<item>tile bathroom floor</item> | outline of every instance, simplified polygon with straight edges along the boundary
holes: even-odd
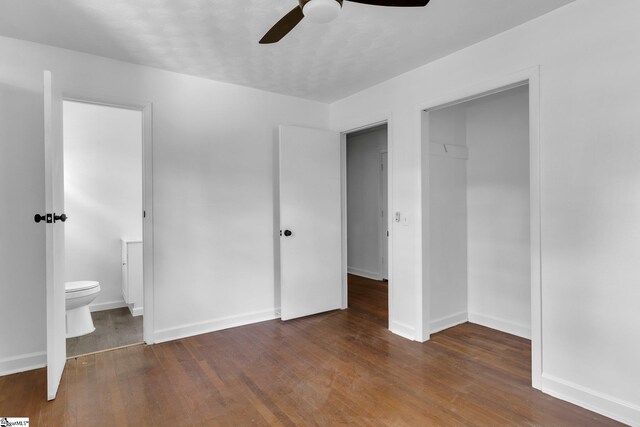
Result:
[[[143,316],[134,317],[130,314],[129,309],[125,307],[91,313],[96,330],[90,334],[79,337],[66,339],[67,357],[72,357],[95,352],[143,342]]]

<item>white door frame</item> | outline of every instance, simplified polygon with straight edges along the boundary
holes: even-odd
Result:
[[[73,94],[63,91],[63,101],[70,101],[138,111],[142,112],[142,147],[143,213],[143,294],[144,305],[143,324],[143,339],[146,344],[151,344],[155,343],[154,302],[154,288],[153,215],[153,104],[149,102],[143,102],[102,95]]]
[[[392,208],[392,173],[393,169],[392,165],[393,141],[393,116],[389,114],[383,117],[371,118],[360,120],[358,126],[346,129],[338,130],[341,134],[341,179],[342,183],[341,187],[342,199],[342,252],[343,302],[342,309],[348,308],[348,282],[347,277],[348,273],[347,258],[347,157],[346,153],[347,139],[347,135],[351,133],[376,127],[387,124],[387,141],[388,187],[387,226],[389,231],[388,250],[387,260],[388,264],[388,328],[391,329],[392,314],[393,306],[393,273],[392,268],[393,264],[392,245],[393,239],[392,224],[390,220]]]
[[[379,251],[378,260],[380,280],[388,279],[384,273],[384,265],[383,258],[386,262],[388,268],[388,252],[389,254],[388,245],[385,247],[385,235],[388,229],[385,225],[387,222],[389,215],[388,205],[385,210],[385,215],[380,214],[378,222],[378,231]],[[384,176],[385,172],[387,173],[387,206],[389,201],[388,194],[389,189],[388,186],[388,156],[387,159],[387,171],[382,170],[382,159],[384,154],[388,154],[387,149],[379,150],[379,161],[381,165],[379,172],[379,183],[380,185],[378,195],[378,209],[381,213],[384,208],[384,190],[383,192]]]
[[[537,66],[472,86],[460,89],[444,97],[428,100],[416,107],[417,121],[420,127],[422,162],[421,172],[422,198],[422,282],[417,285],[416,293],[419,306],[417,322],[420,342],[428,340],[430,335],[429,314],[430,309],[429,256],[429,154],[430,147],[428,133],[428,126],[422,126],[422,117],[427,111],[469,101],[520,86],[529,85],[529,120],[530,130],[529,141],[530,163],[530,245],[531,267],[531,339],[532,361],[532,387],[541,389],[542,369],[542,336],[541,255],[541,221],[540,126],[540,70]]]

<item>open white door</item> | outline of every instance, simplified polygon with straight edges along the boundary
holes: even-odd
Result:
[[[341,308],[342,304],[342,248],[341,195],[341,153],[339,133],[298,127],[281,126],[279,144],[280,221],[281,229],[280,245],[281,287],[281,319],[286,320]]]
[[[53,83],[51,72],[44,71],[44,137],[45,159],[45,197],[46,219],[46,291],[47,313],[47,393],[49,401],[55,398],[62,375],[66,361],[65,304],[64,260],[64,223],[65,217],[61,217],[64,211],[64,187],[63,164],[62,129],[62,99],[61,94]]]

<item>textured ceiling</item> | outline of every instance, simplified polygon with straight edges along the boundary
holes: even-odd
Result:
[[[0,0],[0,35],[32,41],[154,67],[326,102],[334,101],[511,28],[573,1],[563,0],[434,0],[425,8],[384,8],[345,2],[341,16],[330,24],[315,24],[305,20],[278,44],[259,46],[258,41],[273,24],[297,4],[297,0]]]

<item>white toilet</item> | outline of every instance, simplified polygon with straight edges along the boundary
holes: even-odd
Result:
[[[94,301],[100,291],[100,286],[98,281],[75,281],[73,282],[66,282],[65,290],[66,322],[66,338],[72,338],[88,334],[96,330],[95,329],[89,308],[89,304]]]

